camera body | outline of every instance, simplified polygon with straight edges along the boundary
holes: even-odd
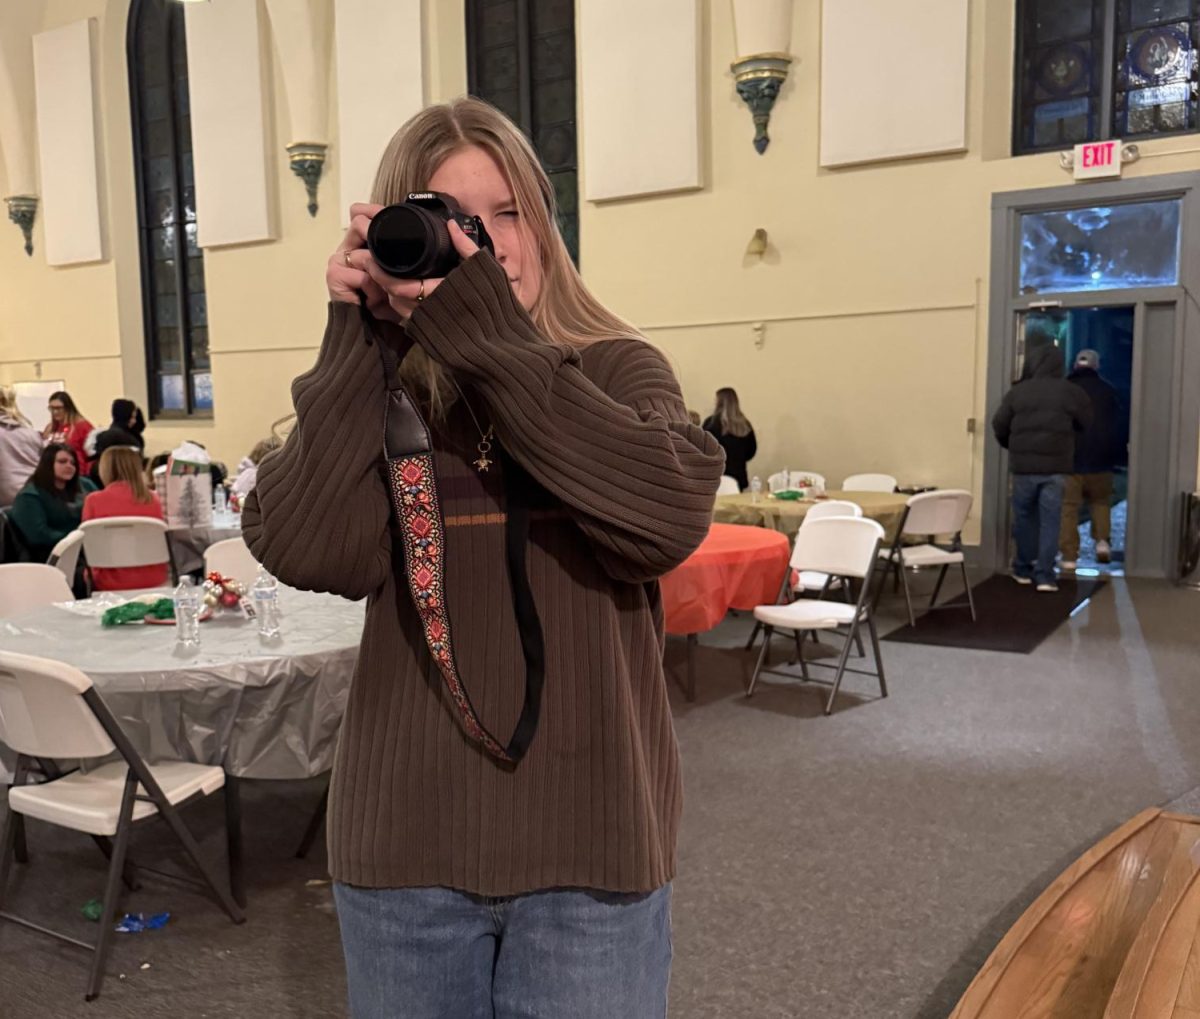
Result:
[[[460,263],[460,258],[451,240],[448,225],[452,219],[479,247],[494,253],[494,247],[480,217],[465,215],[452,195],[436,192],[410,193],[404,203],[384,207],[373,217],[367,233],[367,246],[379,266],[390,275],[405,279],[443,278]]]

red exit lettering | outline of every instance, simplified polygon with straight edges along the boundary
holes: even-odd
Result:
[[[1113,157],[1115,142],[1106,142],[1087,146],[1082,151],[1084,168],[1113,165]]]

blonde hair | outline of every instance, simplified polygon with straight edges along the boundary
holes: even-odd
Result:
[[[463,147],[476,146],[488,153],[499,165],[512,191],[518,215],[537,245],[542,274],[541,290],[529,314],[537,329],[547,340],[582,347],[601,340],[639,337],[638,330],[605,308],[588,290],[569,255],[557,225],[555,197],[552,186],[528,140],[504,114],[479,98],[467,96],[426,108],[406,122],[392,138],[382,157],[373,188],[372,201],[385,205],[403,202],[409,193],[424,190],[442,163]],[[402,379],[427,395],[432,417],[439,420],[455,396],[445,370],[415,348],[405,359],[401,369]]]
[[[118,481],[126,482],[130,487],[137,503],[148,503],[152,501],[149,487],[143,467],[143,459],[140,453],[131,448],[117,446],[106,449],[101,456],[99,463],[99,473],[101,481],[106,486]]]
[[[714,414],[722,433],[739,437],[744,437],[752,431],[752,427],[740,409],[740,404],[736,391],[728,386],[717,390]]]
[[[261,440],[254,446],[248,455],[248,458],[256,467],[268,453],[281,447],[283,442],[275,436]]]
[[[14,420],[26,426],[32,427],[30,422],[19,409],[16,392],[13,387],[5,385],[0,387],[0,417],[5,417]]]

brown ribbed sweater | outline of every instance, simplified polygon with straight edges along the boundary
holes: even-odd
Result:
[[[493,896],[565,886],[649,892],[673,877],[681,797],[679,766],[662,665],[662,613],[656,579],[683,560],[706,534],[724,457],[714,438],[689,423],[674,375],[658,350],[638,340],[603,341],[581,350],[543,340],[515,298],[503,269],[484,252],[455,270],[413,314],[406,332],[459,380],[484,428],[494,423],[498,444],[538,482],[527,553],[529,579],[545,637],[546,667],[540,724],[526,757],[513,769],[498,764],[467,738],[427,650],[404,578],[393,574],[389,504],[381,470],[385,387],[378,349],[365,342],[356,306],[333,304],[317,365],[292,385],[298,424],[282,450],[264,461],[242,519],[254,555],[288,585],[370,600],[359,657],[336,757],[329,812],[329,863],[335,880],[366,887],[443,886]],[[479,433],[460,399],[434,435],[435,463],[446,522],[446,586],[461,675],[484,725],[506,742],[520,712],[525,673],[505,563],[503,483],[499,464],[483,475],[472,468]]]

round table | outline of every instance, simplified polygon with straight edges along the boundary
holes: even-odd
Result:
[[[230,613],[201,624],[198,648],[177,648],[174,627],[137,624],[102,629],[99,618],[105,603],[97,598],[48,606],[0,621],[0,647],[7,651],[54,658],[86,673],[135,746],[148,760],[175,759],[221,766],[234,778],[287,779],[314,777],[330,769],[357,656],[365,613],[365,602],[351,602],[336,596],[295,590],[280,585],[281,636],[268,642],[259,637],[255,622]],[[166,589],[154,592],[169,597]]]
[[[714,523],[703,542],[684,563],[662,578],[660,582],[667,633],[688,636],[688,675],[685,690],[688,700],[694,699],[694,671],[692,658],[697,634],[715,627],[731,608],[747,610],[776,601],[786,572],[789,558],[789,541],[784,534],[761,527]]]
[[[756,503],[749,492],[736,495],[720,496],[715,499],[713,519],[718,522],[755,526],[776,531],[793,540],[807,512],[819,500],[793,501],[775,499],[764,493]],[[906,507],[909,496],[897,493],[865,492],[847,492],[832,490],[825,493],[827,499],[845,500],[859,505],[865,517],[878,521],[885,529],[885,544],[893,541]]]

